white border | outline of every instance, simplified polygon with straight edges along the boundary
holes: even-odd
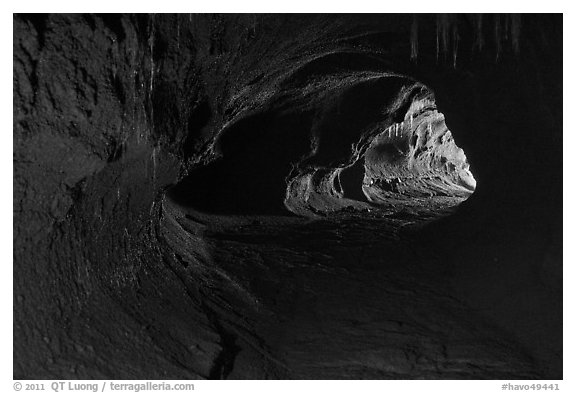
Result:
[[[12,113],[12,84],[8,81],[12,71],[12,12],[265,12],[316,12],[320,13],[369,12],[397,13],[404,12],[564,12],[564,113],[569,114],[573,111],[575,86],[575,32],[574,1],[548,1],[541,2],[484,0],[475,2],[436,0],[403,2],[354,0],[349,2],[297,0],[282,2],[245,0],[241,1],[170,1],[128,1],[100,0],[96,2],[62,1],[35,1],[3,3],[0,26],[3,51],[8,52],[1,64],[2,119],[5,126],[2,130],[1,156],[0,171],[5,191],[1,194],[2,202],[1,250],[3,255],[0,271],[2,294],[0,298],[1,315],[5,316],[4,323],[0,324],[1,333],[0,350],[0,391],[13,392],[12,369],[12,214],[8,212],[13,200],[12,179]],[[277,393],[298,390],[328,390],[338,392],[348,392],[359,388],[367,392],[404,392],[408,391],[429,392],[499,392],[503,383],[523,384],[521,381],[287,381],[236,382],[232,381],[196,381],[196,391],[233,391],[268,392],[273,389]],[[576,208],[572,202],[576,199],[574,172],[576,168],[572,150],[576,147],[576,136],[570,123],[564,125],[564,229],[564,381],[549,381],[560,384],[561,391],[576,391],[573,374],[575,370],[573,358],[576,328],[574,321],[574,265],[576,261],[574,227]],[[525,381],[529,384],[545,381]]]

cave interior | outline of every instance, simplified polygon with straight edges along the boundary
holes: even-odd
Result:
[[[14,315],[14,379],[562,379],[562,15],[551,14],[13,14]]]

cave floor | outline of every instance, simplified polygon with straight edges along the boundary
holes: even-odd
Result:
[[[392,208],[373,208],[363,211],[348,209],[317,219],[288,216],[228,216],[208,215],[189,209],[185,217],[200,226],[214,263],[222,269],[236,286],[243,288],[258,316],[250,321],[251,328],[264,344],[266,356],[277,368],[276,376],[303,379],[526,379],[538,377],[533,363],[511,337],[488,322],[458,298],[452,288],[448,264],[434,247],[418,240],[418,228],[430,221],[450,213],[463,198],[438,197],[395,201]],[[224,378],[244,378],[252,361],[248,352],[240,349]]]

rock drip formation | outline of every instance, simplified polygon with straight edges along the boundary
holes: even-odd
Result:
[[[72,379],[305,378],[562,378],[562,16],[379,15],[162,15],[14,15],[14,78],[14,378]]]

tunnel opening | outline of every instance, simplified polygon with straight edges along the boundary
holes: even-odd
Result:
[[[367,201],[366,197],[362,190],[364,179],[365,170],[364,165],[364,161],[361,157],[352,165],[341,170],[337,178],[338,183],[339,183],[344,197],[350,199],[355,199],[361,201]]]
[[[457,145],[451,132],[447,127],[444,115],[437,110],[433,98],[415,99],[401,122],[394,123],[373,139],[364,156],[365,175],[362,189],[368,200],[375,203],[385,204],[398,199],[446,197],[452,198],[455,205],[468,198],[476,189],[476,181],[471,171],[465,152]]]
[[[168,192],[168,196],[181,205],[209,214],[257,214],[319,216],[344,211],[371,212],[375,209],[386,211],[413,209],[415,215],[422,211],[439,217],[468,198],[475,190],[476,182],[464,151],[457,145],[442,113],[437,110],[433,92],[422,84],[395,76],[355,85],[322,102],[315,108],[292,108],[286,103],[238,120],[221,133],[214,146],[219,158],[194,170]],[[383,90],[388,98],[381,102]]]
[[[376,131],[363,146],[359,147],[360,152],[352,164],[332,171],[324,170],[327,174],[316,188],[322,193],[331,195],[332,201],[324,202],[325,212],[346,210],[371,211],[375,208],[391,211],[412,209],[414,214],[421,212],[438,218],[452,213],[455,207],[471,196],[476,187],[476,180],[470,169],[470,165],[464,151],[457,145],[451,132],[446,125],[444,115],[437,110],[432,92],[423,89],[423,95],[415,96],[401,110],[402,116],[394,115],[392,123],[384,122],[387,126],[377,126]],[[325,187],[329,179],[333,179],[333,188]]]
[[[293,158],[303,154],[309,146],[306,135],[296,134],[307,128],[301,125],[306,116],[298,117],[272,113],[266,113],[241,120],[220,136],[217,146],[219,158],[209,164],[193,170],[188,176],[169,191],[169,197],[181,205],[194,208],[207,213],[218,214],[272,214],[279,215],[288,214],[282,204],[286,186],[284,179],[290,170]]]

